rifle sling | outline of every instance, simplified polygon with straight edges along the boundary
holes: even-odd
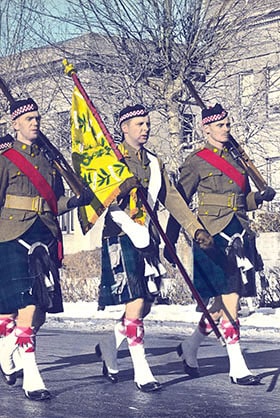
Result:
[[[220,170],[236,183],[241,189],[244,194],[246,190],[246,185],[245,176],[242,174],[233,166],[227,161],[216,154],[212,151],[206,148],[204,148],[196,153],[196,155],[203,159],[216,168]]]

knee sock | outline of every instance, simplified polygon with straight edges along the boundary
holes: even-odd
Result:
[[[114,331],[116,343],[116,349],[118,350],[120,346],[126,337],[126,332],[124,322],[124,318],[122,318],[121,321],[117,322],[114,327]]]
[[[233,325],[230,321],[222,320],[221,325],[226,343],[226,346],[229,359],[230,368],[229,372],[229,376],[235,378],[241,378],[252,374],[250,370],[249,370],[247,366],[241,350],[240,343],[240,325],[238,319]]]
[[[13,360],[13,354],[16,349],[16,339],[13,332],[16,326],[14,317],[8,316],[0,319],[0,326],[1,346],[1,350],[0,361],[3,372],[9,375],[15,371],[15,366]]]
[[[183,352],[182,357],[186,362],[188,366],[193,367],[198,367],[198,363],[197,358],[198,350],[205,337],[209,335],[213,329],[203,314],[197,327],[191,336],[182,342],[182,350]]]
[[[113,333],[108,335],[103,336],[100,342],[100,347],[102,354],[102,358],[105,362],[107,368],[110,373],[118,373],[117,352],[121,344],[126,337],[124,324],[123,319],[115,324]]]
[[[15,335],[17,338],[16,343],[19,347],[20,352],[22,360],[23,368],[23,390],[28,391],[34,391],[42,389],[46,389],[38,368],[36,361],[35,354],[35,335],[32,328],[28,327],[15,327]]]
[[[144,327],[142,319],[132,319],[124,318],[124,323],[125,329],[128,345],[132,360],[134,369],[134,381],[139,384],[142,385],[156,381],[151,371],[145,356],[144,343]]]

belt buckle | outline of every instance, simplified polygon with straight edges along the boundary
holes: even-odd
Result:
[[[39,196],[37,196],[32,199],[32,210],[38,213],[42,213],[43,205],[43,199]]]

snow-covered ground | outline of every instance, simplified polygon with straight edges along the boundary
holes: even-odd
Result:
[[[106,322],[110,328],[112,320],[119,319],[123,312],[123,306],[108,307],[103,311],[98,310],[97,302],[79,302],[75,303],[64,303],[64,312],[59,314],[50,314],[47,318],[47,323],[51,326],[56,326],[72,328],[76,328],[79,322],[79,328],[93,328],[98,331],[106,331]],[[196,305],[154,305],[150,313],[145,319],[148,326],[158,326],[164,329],[164,331],[179,332],[185,332],[189,333],[196,325],[202,313],[196,312]],[[248,308],[242,307],[240,318],[242,336],[254,336],[262,338],[269,337],[275,339],[280,339],[280,308],[256,308],[255,312],[249,314]]]

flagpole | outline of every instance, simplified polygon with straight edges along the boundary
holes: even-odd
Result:
[[[174,261],[188,286],[199,307],[209,322],[217,338],[222,343],[220,344],[225,345],[224,339],[217,326],[207,309],[200,295],[194,286],[175,250],[167,235],[166,235],[146,198],[142,185],[139,182],[139,187],[138,189],[139,195],[151,219],[158,231]],[[65,69],[64,72],[73,79],[75,85],[85,100],[87,105],[99,124],[104,134],[104,135],[119,161],[124,161],[124,157],[116,145],[110,133],[106,127],[92,102],[81,83],[73,65],[68,63],[66,59],[62,61]]]

